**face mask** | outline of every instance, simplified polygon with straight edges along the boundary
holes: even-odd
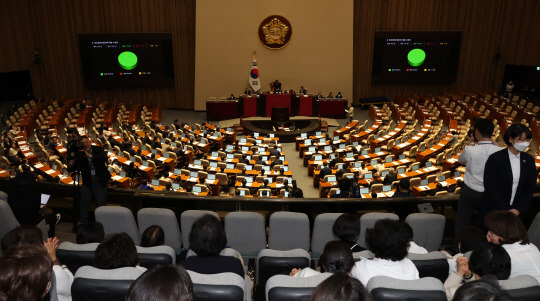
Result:
[[[529,147],[530,143],[531,142],[517,142],[519,143],[514,143],[514,148],[521,152],[523,152]]]

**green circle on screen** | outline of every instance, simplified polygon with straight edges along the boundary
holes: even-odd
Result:
[[[131,70],[137,67],[138,62],[138,58],[137,57],[133,52],[126,51],[122,53],[118,56],[118,60],[120,67],[126,70]]]
[[[407,56],[408,62],[411,66],[416,67],[422,65],[424,62],[426,57],[426,53],[421,49],[414,49],[410,51]]]

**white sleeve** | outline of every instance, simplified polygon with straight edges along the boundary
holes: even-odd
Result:
[[[74,278],[73,274],[69,270],[66,266],[53,265],[53,270],[56,283],[56,288],[57,296],[59,301],[72,301],[71,292],[71,288]]]
[[[462,153],[459,154],[458,158],[458,162],[464,165],[466,165],[468,161],[468,152],[469,146],[466,146],[462,152]]]

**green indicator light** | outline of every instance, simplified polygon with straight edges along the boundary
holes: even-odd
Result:
[[[389,72],[391,72],[391,69],[388,69]]]
[[[105,74],[101,73],[99,74],[102,76]]]
[[[410,51],[407,56],[408,62],[411,66],[416,67],[422,65],[424,62],[426,57],[426,53],[421,49],[419,49],[417,48]]]
[[[126,51],[122,53],[118,56],[118,60],[120,67],[126,70],[131,70],[137,67],[138,62],[138,58],[137,57],[133,52]]]

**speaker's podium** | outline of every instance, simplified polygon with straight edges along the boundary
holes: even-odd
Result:
[[[278,124],[283,124],[289,122],[290,117],[289,108],[290,107],[272,107],[271,117],[271,121]]]

